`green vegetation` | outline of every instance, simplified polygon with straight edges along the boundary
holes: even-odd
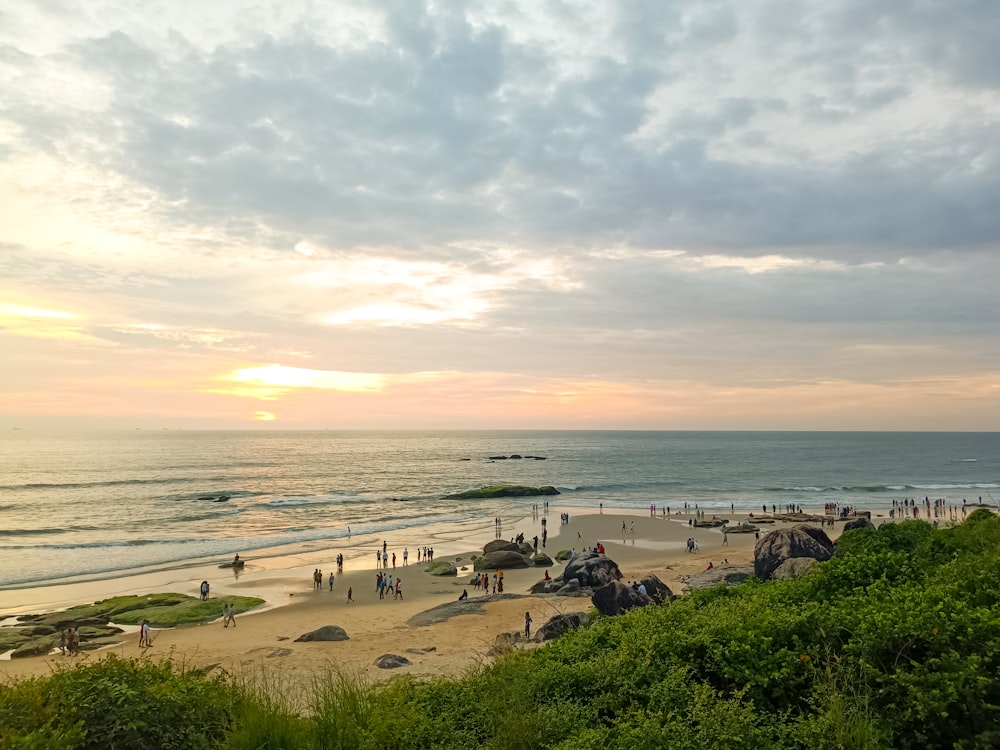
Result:
[[[814,750],[882,748],[994,748],[1000,744],[1000,519],[983,509],[957,528],[937,530],[919,520],[845,532],[835,557],[802,578],[693,592],[667,605],[642,608],[571,633],[541,649],[511,653],[461,678],[421,681],[405,675],[375,686],[345,674],[319,674],[307,696],[280,688],[280,677],[255,681],[204,677],[169,666],[110,658],[38,680],[0,685],[0,749],[30,747],[79,748],[183,747],[264,748],[553,748],[559,750],[634,748],[791,748]]]
[[[492,486],[446,495],[444,499],[473,499],[507,497],[520,497],[550,495],[559,495],[559,491],[552,486],[535,487],[505,484]]]

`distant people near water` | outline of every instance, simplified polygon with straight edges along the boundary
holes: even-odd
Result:
[[[209,599],[209,595],[210,587],[208,581],[203,581],[200,585],[200,596],[202,601],[206,601]]]
[[[235,616],[235,606],[230,602],[224,609],[223,613],[224,623],[224,627],[228,628],[231,623],[234,628],[236,627]]]

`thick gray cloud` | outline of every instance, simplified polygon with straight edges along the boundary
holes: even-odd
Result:
[[[55,100],[8,112],[34,146],[59,153],[78,148],[172,202],[178,220],[217,224],[233,217],[253,216],[280,231],[294,229],[335,246],[387,242],[406,247],[488,235],[541,245],[562,241],[594,246],[609,242],[755,254],[762,248],[795,246],[817,257],[842,256],[894,259],[924,249],[987,245],[1000,234],[996,72],[999,54],[987,43],[998,21],[988,3],[962,2],[964,13],[938,3],[617,3],[604,49],[582,62],[496,21],[480,21],[477,8],[400,3],[384,10],[382,34],[348,48],[310,35],[303,25],[205,49],[170,31],[153,44],[119,30],[75,41],[62,55],[112,88],[107,108],[72,121]],[[811,122],[846,123],[886,108],[943,77],[957,94],[984,90],[994,106],[990,121],[937,123],[932,131],[907,123],[832,160],[823,158],[823,144],[797,159],[773,163],[718,152],[719,138],[736,135],[781,149],[780,135],[755,122],[769,114],[780,124],[808,131]],[[774,80],[760,82],[753,96],[719,95],[708,112],[688,100],[655,104],[658,90],[691,76],[697,82],[725,81],[757,61],[741,54],[770,55]],[[656,107],[669,109],[664,127],[647,139],[639,137]],[[794,91],[802,77],[815,85],[809,92]],[[33,63],[8,51],[15,68]]]

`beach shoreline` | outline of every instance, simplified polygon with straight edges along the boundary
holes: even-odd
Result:
[[[109,651],[124,656],[156,658],[168,655],[195,669],[216,664],[233,671],[264,663],[304,675],[326,663],[380,678],[404,672],[420,675],[456,674],[484,660],[498,633],[518,630],[525,611],[531,611],[537,628],[553,615],[591,610],[590,598],[532,596],[526,591],[545,574],[542,568],[505,570],[505,593],[525,595],[521,598],[486,599],[468,583],[472,575],[472,555],[481,553],[484,544],[499,536],[492,519],[486,518],[419,528],[420,536],[404,534],[385,540],[390,555],[396,551],[397,565],[386,572],[402,578],[403,600],[380,600],[375,592],[376,569],[371,558],[382,541],[370,535],[351,540],[353,545],[250,558],[241,574],[206,565],[27,590],[16,602],[6,601],[1,614],[7,616],[57,610],[122,594],[183,593],[196,596],[200,580],[210,580],[212,599],[219,601],[219,621],[154,631],[154,647],[139,650],[136,637],[126,632],[120,644],[80,656],[91,659]],[[499,538],[509,539],[522,532],[529,543],[546,518],[549,536],[545,551],[553,558],[560,549],[584,550],[601,542],[628,581],[655,574],[676,593],[683,589],[680,578],[714,566],[752,562],[755,534],[723,534],[717,529],[691,527],[695,509],[663,517],[661,509],[603,510],[581,513],[579,508],[549,507],[535,517],[504,519]],[[437,605],[457,599],[464,589],[472,599],[483,599],[480,613],[460,615],[430,626],[410,627],[408,619]],[[58,654],[0,661],[0,674],[10,677],[42,675],[70,660]],[[238,617],[235,630],[219,627],[226,595],[260,596],[266,604]],[[424,572],[425,562],[416,563],[416,546],[434,546],[436,560],[452,560],[459,569],[458,577],[435,577]],[[294,638],[327,624],[346,629],[350,640],[333,643],[296,643]],[[413,664],[398,670],[382,671],[372,666],[375,659],[384,652],[405,655]],[[324,573],[323,589],[314,590],[311,572],[319,567]],[[337,573],[333,562],[338,551],[345,554],[344,570]],[[698,540],[698,553],[687,553],[685,541],[691,536]],[[876,524],[889,519],[888,509],[871,513]],[[746,520],[748,513],[724,514],[733,524]],[[328,590],[327,576],[331,570],[337,574],[333,591]],[[547,569],[553,578],[562,571],[562,562]],[[790,527],[794,522],[776,521],[770,528]],[[409,549],[408,565],[402,566],[402,549]],[[347,588],[353,589],[354,604],[347,604]],[[563,513],[569,513],[569,524],[559,522]]]

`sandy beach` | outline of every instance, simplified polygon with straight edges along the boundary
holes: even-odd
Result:
[[[209,580],[221,612],[217,622],[153,631],[153,647],[140,650],[136,633],[127,633],[120,644],[73,658],[94,659],[110,652],[131,657],[160,658],[168,656],[196,669],[217,665],[235,672],[264,665],[299,679],[328,664],[379,679],[406,672],[418,675],[454,675],[484,660],[498,633],[521,629],[525,611],[531,612],[536,629],[555,614],[590,610],[589,598],[526,596],[529,587],[543,577],[544,569],[505,570],[505,593],[524,597],[495,599],[468,585],[472,574],[471,557],[497,535],[491,518],[473,522],[426,527],[397,538],[386,538],[389,554],[396,553],[396,567],[388,572],[402,579],[403,599],[379,599],[375,587],[375,553],[384,540],[355,537],[334,549],[318,547],[290,554],[280,549],[250,558],[239,576],[214,564],[140,573],[122,578],[3,592],[2,615],[50,611],[115,595],[175,592],[197,595],[200,580]],[[549,535],[546,550],[553,558],[559,549],[583,549],[601,543],[629,581],[654,573],[677,593],[684,589],[678,578],[715,566],[753,561],[754,534],[729,534],[727,546],[719,529],[691,528],[693,513],[651,517],[648,510],[576,513],[580,509],[552,507],[536,518],[503,519],[502,539],[523,532],[528,540],[541,532],[541,518],[547,518]],[[472,611],[426,627],[406,624],[411,617],[438,605],[457,600],[463,589],[468,589]],[[0,674],[8,677],[41,675],[70,658],[59,655],[0,661]],[[220,616],[227,595],[259,596],[267,604],[238,618],[236,628],[223,628]],[[416,559],[416,547],[434,546],[436,560],[453,560],[460,569],[457,577],[432,577]],[[339,642],[295,642],[296,637],[325,625],[338,625],[348,633],[349,640]],[[331,593],[325,577],[322,590],[313,590],[312,573],[318,567],[328,576],[338,551],[346,556]],[[374,667],[375,659],[386,653],[405,655],[413,664],[393,671]],[[686,552],[686,540],[693,535],[699,544],[697,553]],[[739,513],[725,515],[734,524],[746,517]],[[563,568],[558,562],[548,571],[554,578]],[[873,520],[888,519],[888,512],[875,512]],[[409,551],[409,565],[402,566],[403,548]],[[569,524],[559,524],[562,512],[569,513]],[[347,601],[348,588],[353,589],[353,604]],[[793,525],[779,521],[768,528]]]

